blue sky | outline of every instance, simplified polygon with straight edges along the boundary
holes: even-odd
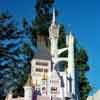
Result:
[[[55,7],[58,9],[59,13],[58,21],[59,23],[63,23],[65,26],[67,32],[68,23],[69,24],[71,24],[71,29],[75,34],[76,37],[83,48],[85,48],[88,54],[89,58],[89,64],[91,68],[91,69],[87,74],[90,82],[93,86],[94,87],[94,91],[98,89],[100,89],[100,81],[99,77],[100,73],[100,66],[99,68],[100,62],[100,30],[99,25],[100,27],[100,22],[99,17],[100,19],[100,12],[99,14],[100,5],[99,7],[100,1],[98,0],[56,0]],[[22,17],[25,16],[30,22],[32,18],[33,18],[35,13],[34,8],[34,4],[35,0],[0,0],[0,11],[8,9],[14,16],[17,21],[20,22]]]

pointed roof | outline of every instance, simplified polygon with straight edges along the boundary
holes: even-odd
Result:
[[[28,75],[28,79],[25,85],[26,86],[32,86],[32,78],[30,74]]]
[[[52,20],[52,24],[55,24],[56,20],[55,12],[55,8],[53,8]]]
[[[59,36],[59,27],[60,27],[56,22],[56,21],[55,8],[53,8],[52,21],[52,22],[49,28],[49,38],[53,38],[51,37],[55,38],[58,38]]]

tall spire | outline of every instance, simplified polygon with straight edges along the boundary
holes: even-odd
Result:
[[[56,24],[56,20],[55,9],[53,8],[52,21],[52,22],[49,28],[49,37],[52,38],[57,38],[58,40],[59,34],[59,25]]]
[[[53,8],[52,20],[52,24],[55,24],[56,21],[55,18],[56,20],[55,15],[55,8]]]

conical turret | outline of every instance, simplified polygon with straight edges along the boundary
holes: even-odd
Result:
[[[56,20],[55,9],[53,8],[52,20],[51,24],[49,28],[49,36],[50,40],[52,38],[57,38],[58,40],[59,34],[59,25],[56,24]]]

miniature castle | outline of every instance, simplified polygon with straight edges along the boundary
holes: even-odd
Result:
[[[10,96],[9,94],[10,99],[6,99],[9,100],[35,100],[35,99],[34,95],[36,96],[37,94],[37,98],[36,100],[79,100],[78,83],[76,78],[76,72],[74,60],[74,41],[75,41],[74,37],[70,31],[70,34],[66,36],[66,47],[64,48],[58,49],[58,45],[59,31],[60,26],[56,24],[55,15],[55,10],[53,10],[52,22],[49,28],[49,32],[50,46],[50,52],[47,50],[42,50],[43,49],[41,46],[39,52],[37,52],[36,56],[38,55],[40,56],[41,54],[41,57],[34,57],[31,62],[31,75],[27,83],[24,87],[24,98],[18,99],[11,99],[11,94]],[[67,67],[65,68],[63,68],[67,70],[59,71],[61,70],[56,70],[56,66],[61,62],[67,62]],[[68,51],[68,57],[59,57],[60,54],[64,52],[64,51]],[[41,50],[43,51],[41,53]],[[61,65],[60,67],[62,67]]]

